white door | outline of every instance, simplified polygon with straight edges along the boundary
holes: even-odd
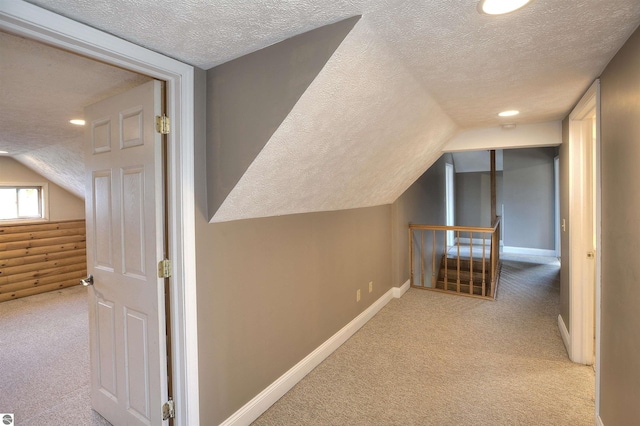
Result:
[[[162,138],[155,130],[155,116],[161,114],[161,82],[150,81],[123,94],[104,100],[85,108],[86,133],[88,137],[85,148],[86,178],[86,207],[88,272],[94,277],[94,284],[89,290],[91,377],[91,406],[114,425],[162,425],[161,408],[167,397],[167,364],[164,301],[164,279],[159,279],[156,264],[163,256],[164,236],[162,160]]]

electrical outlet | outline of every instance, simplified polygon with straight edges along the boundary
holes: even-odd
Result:
[[[373,290],[373,281],[369,282],[369,292],[370,294]]]
[[[360,289],[358,289],[356,295],[356,301],[359,302],[361,298],[361,293]]]

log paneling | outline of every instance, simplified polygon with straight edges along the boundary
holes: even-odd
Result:
[[[38,224],[12,225],[0,226],[0,302],[50,291],[79,284],[79,280],[86,275],[86,232],[84,219],[75,221],[51,222]]]

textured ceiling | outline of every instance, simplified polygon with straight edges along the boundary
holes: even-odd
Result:
[[[382,43],[395,53],[396,57],[433,96],[448,115],[464,128],[499,125],[496,112],[514,108],[522,111],[519,123],[548,121],[562,118],[640,22],[640,0],[588,0],[536,1],[519,11],[499,17],[478,14],[476,0],[310,0],[291,1],[271,0],[248,1],[228,0],[209,1],[199,0],[175,1],[171,0],[31,0],[30,2],[193,65],[206,69],[303,32],[356,15],[362,15],[362,19],[376,36],[375,40],[360,40],[363,44]]]
[[[105,3],[91,0],[31,0],[38,5],[166,55],[206,69],[303,32],[356,15],[363,16],[266,145],[218,211],[218,220],[322,210],[332,210],[391,202],[439,156],[442,147],[457,129],[497,126],[507,120],[497,118],[497,111],[517,108],[523,113],[511,121],[521,124],[562,119],[640,22],[639,0],[590,0],[536,1],[520,11],[496,18],[478,14],[475,0],[399,0],[369,1],[312,0],[289,2],[271,0],[251,1],[221,1],[113,0]]]

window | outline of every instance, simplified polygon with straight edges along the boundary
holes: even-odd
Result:
[[[2,184],[0,187],[0,220],[34,220],[46,218],[45,209],[46,185],[35,185],[31,184],[23,185],[12,185]]]

